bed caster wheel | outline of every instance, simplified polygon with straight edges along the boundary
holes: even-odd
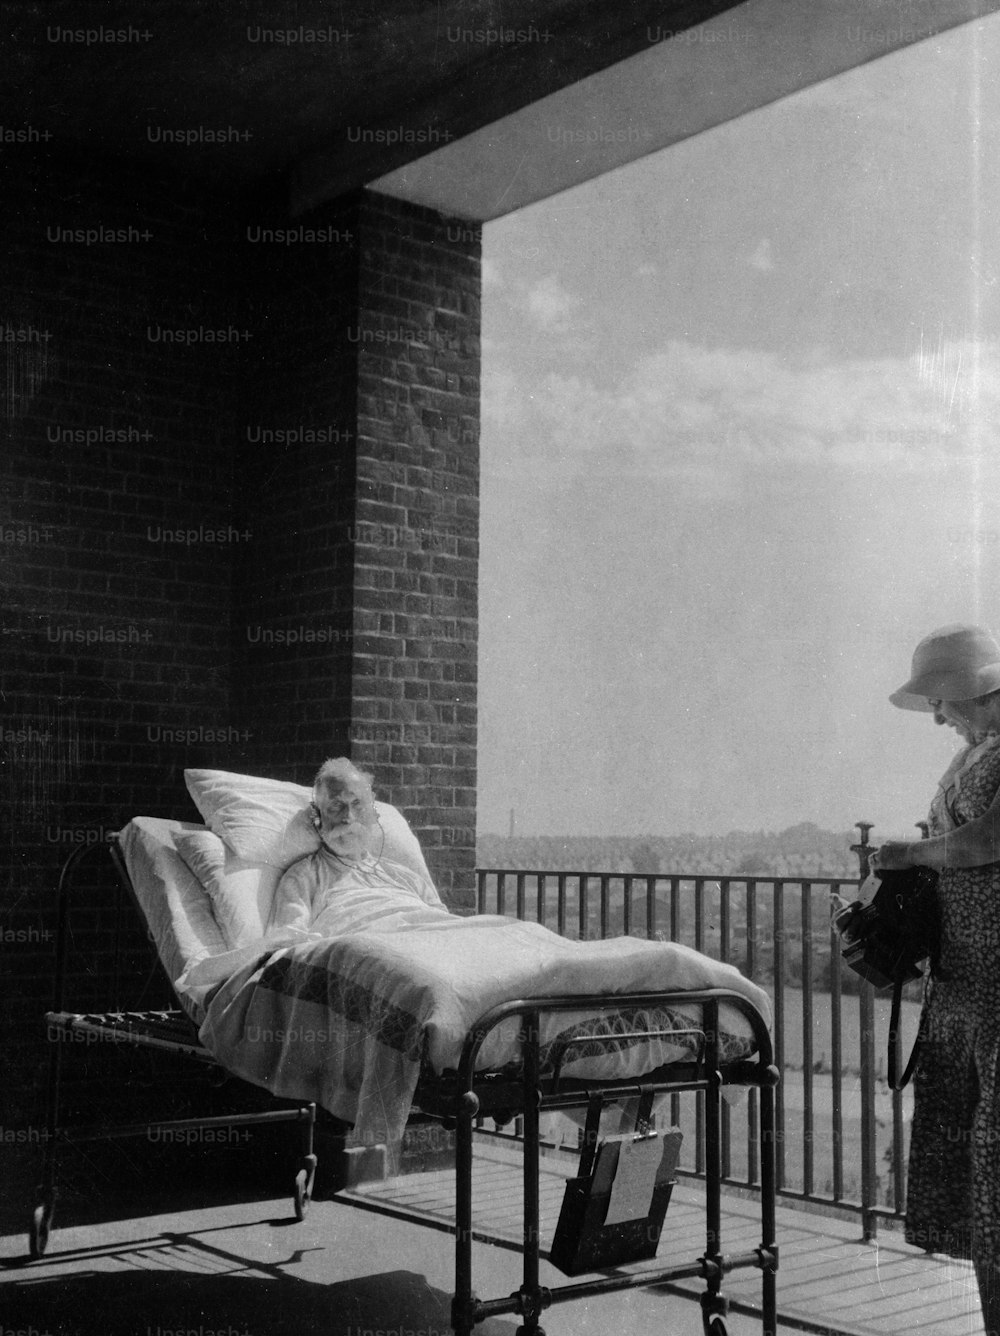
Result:
[[[32,1260],[42,1258],[47,1248],[53,1216],[53,1204],[44,1202],[34,1209],[29,1235],[29,1254]]]
[[[304,1167],[296,1174],[294,1197],[294,1208],[296,1220],[301,1222],[305,1218],[312,1196],[317,1160],[317,1156],[311,1155],[306,1157]]]
[[[704,1336],[728,1336],[729,1330],[726,1319],[729,1309],[728,1299],[720,1294],[705,1294],[701,1298]]]

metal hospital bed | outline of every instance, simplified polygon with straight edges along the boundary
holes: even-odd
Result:
[[[591,996],[538,996],[512,1000],[483,1014],[465,1037],[457,1070],[421,1075],[414,1106],[456,1131],[455,1278],[451,1323],[456,1336],[470,1336],[475,1326],[493,1315],[520,1314],[519,1336],[545,1336],[539,1318],[548,1306],[598,1293],[701,1277],[706,1283],[701,1298],[703,1330],[710,1336],[726,1336],[728,1303],[723,1291],[724,1273],[737,1268],[759,1268],[762,1277],[761,1328],[768,1336],[776,1332],[775,1145],[774,1088],[778,1080],[767,1022],[750,1000],[726,989]],[[648,1113],[654,1094],[704,1091],[705,1250],[697,1257],[629,1270],[617,1262],[602,1262],[599,1245],[584,1278],[554,1287],[540,1285],[540,1116],[545,1111],[588,1108],[579,1184],[593,1164],[600,1109],[605,1100],[639,1099],[640,1118]],[[199,1042],[196,1024],[181,1008],[76,1012],[65,1010],[74,895],[82,861],[95,850],[106,849],[119,875],[121,904],[130,898],[144,919],[115,834],[102,844],[77,847],[65,862],[59,882],[53,1008],[44,1016],[51,1040],[43,1168],[29,1238],[32,1259],[46,1251],[55,1208],[57,1158],[60,1145],[95,1139],[148,1135],[151,1123],[80,1127],[59,1122],[64,1040],[104,1042],[162,1050],[199,1064],[217,1064]],[[543,1075],[539,1039],[543,1016],[580,1009],[582,999],[593,1010],[700,1005],[702,1022],[691,1061],[676,1062],[630,1079],[579,1080],[559,1074],[569,1051],[587,1035],[556,1042],[557,1057]],[[484,1237],[473,1226],[473,1155],[475,1126],[487,1115],[506,1122],[513,1114],[523,1119],[523,1280],[516,1294],[481,1300],[473,1289],[472,1241]],[[760,1095],[759,1136],[761,1243],[749,1253],[725,1254],[722,1249],[721,1091],[724,1084],[759,1088]],[[297,1123],[302,1151],[294,1183],[294,1214],[302,1220],[310,1204],[317,1162],[313,1144],[315,1105],[303,1103],[266,1111],[167,1121],[154,1126],[175,1131],[285,1121]],[[519,1016],[519,1069],[476,1071],[477,1055],[492,1029]],[[754,1054],[738,1060],[721,1060],[719,1014],[722,1005],[737,1009],[752,1031]],[[118,946],[115,942],[115,977],[107,984],[118,997]],[[638,1040],[662,1033],[648,1030],[623,1036]],[[635,1255],[649,1258],[656,1249],[652,1247]]]

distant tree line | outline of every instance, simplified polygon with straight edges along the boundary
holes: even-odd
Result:
[[[690,833],[667,836],[612,837],[559,836],[512,837],[493,834],[480,835],[477,846],[477,865],[482,868],[608,872],[612,873],[851,878],[858,876],[858,858],[849,848],[857,839],[857,831],[829,832],[808,821],[780,831],[734,831],[724,835],[701,836]]]

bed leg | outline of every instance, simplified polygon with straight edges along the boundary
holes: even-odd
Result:
[[[60,1034],[50,1025],[47,1035],[50,1046],[45,1135],[41,1182],[37,1190],[37,1203],[33,1211],[29,1232],[29,1255],[33,1260],[43,1256],[47,1248],[52,1224],[57,1194],[56,1183],[56,1172],[58,1149],[58,1123],[61,1086],[62,1043]]]
[[[536,1011],[525,1012],[525,1026],[522,1038],[523,1086],[523,1280],[518,1311],[524,1316],[524,1323],[516,1329],[516,1336],[546,1336],[538,1323],[538,1317],[549,1295],[539,1286],[540,1212],[539,1170],[540,1112],[540,1014]]]
[[[312,1198],[318,1161],[314,1151],[314,1132],[316,1112],[316,1103],[311,1103],[300,1109],[300,1116],[304,1124],[303,1133],[303,1144],[301,1166],[296,1175],[294,1193],[294,1208],[296,1219],[300,1221],[304,1220]]]
[[[776,1239],[776,1206],[775,1087],[779,1079],[778,1069],[772,1064],[768,1070],[769,1081],[761,1087],[760,1096],[761,1123],[760,1128],[762,1241],[759,1253],[762,1270],[762,1322],[763,1336],[777,1336],[776,1274],[778,1266],[778,1249]]]
[[[54,1190],[46,1190],[44,1182],[39,1189],[39,1204],[34,1208],[29,1233],[29,1255],[32,1260],[37,1260],[43,1256],[47,1248],[54,1213],[55,1195]]]
[[[452,1302],[451,1321],[455,1336],[470,1336],[477,1321],[478,1303],[472,1289],[472,1193],[473,1125],[480,1101],[471,1089],[459,1096],[456,1121],[455,1291]]]
[[[728,1301],[722,1293],[724,1260],[721,1250],[722,1217],[721,1188],[722,1169],[721,1158],[721,1093],[723,1080],[719,1065],[719,1003],[714,1000],[706,1004],[707,1040],[704,1057],[707,1081],[704,1096],[705,1177],[706,1189],[706,1250],[701,1262],[708,1287],[701,1298],[704,1332],[709,1336],[725,1336]]]
[[[704,1329],[708,1336],[721,1336],[726,1331],[724,1320],[729,1305],[721,1293],[723,1271],[721,1250],[721,1163],[720,1112],[722,1077],[718,1069],[710,1069],[705,1094],[705,1166],[706,1188],[706,1248],[703,1260],[708,1289],[701,1299]],[[708,1058],[711,1063],[715,1056],[713,1052]]]

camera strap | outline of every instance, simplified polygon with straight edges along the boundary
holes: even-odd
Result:
[[[923,1015],[921,1017],[916,1037],[901,1076],[899,1076],[901,1053],[901,1038],[900,1034],[902,993],[905,980],[900,974],[894,982],[891,1006],[888,1051],[888,1083],[891,1090],[902,1090],[909,1082],[915,1069],[922,1041]]]

